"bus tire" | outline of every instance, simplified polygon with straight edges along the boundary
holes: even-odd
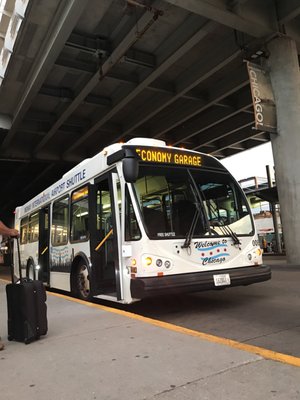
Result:
[[[27,279],[36,280],[36,275],[34,265],[32,262],[29,262],[27,266],[26,273],[26,277]]]
[[[72,293],[78,298],[86,301],[91,300],[92,296],[90,288],[90,270],[86,262],[82,259],[76,264],[78,265],[74,266],[72,277]]]

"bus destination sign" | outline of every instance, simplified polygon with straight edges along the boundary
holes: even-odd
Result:
[[[141,161],[145,162],[158,163],[171,164],[188,166],[201,167],[202,165],[202,158],[200,154],[195,153],[182,150],[173,149],[165,148],[167,149],[150,147],[135,147],[136,154],[137,154]]]

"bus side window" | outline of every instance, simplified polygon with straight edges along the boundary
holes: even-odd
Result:
[[[22,219],[20,225],[20,243],[22,244],[26,244],[28,240],[28,217],[26,217]]]
[[[100,235],[99,238],[103,238],[109,233],[112,228],[112,215],[111,196],[109,188],[108,180],[105,180],[99,184],[97,192],[97,229]]]
[[[53,202],[53,206],[51,234],[52,244],[55,245],[62,245],[67,244],[68,240],[68,208],[69,210],[68,203],[68,197],[66,197]]]
[[[71,224],[70,241],[83,241],[89,239],[88,224],[89,213],[88,202],[88,186],[80,189],[76,191],[72,194],[71,215]]]
[[[39,220],[38,213],[36,213],[29,216],[29,227],[28,238],[30,243],[37,241],[39,237]]]

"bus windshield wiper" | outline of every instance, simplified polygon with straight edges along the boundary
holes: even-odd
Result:
[[[196,226],[199,216],[199,207],[197,207],[195,214],[194,214],[192,222],[188,232],[187,233],[184,243],[181,247],[182,248],[189,248],[193,237]]]
[[[186,237],[184,243],[181,247],[184,248],[189,248],[192,240],[197,223],[200,215],[202,215],[202,220],[204,228],[206,224],[207,227],[208,225],[208,221],[205,217],[204,213],[203,212],[203,206],[202,199],[198,191],[198,189],[192,176],[190,171],[188,169],[189,178],[190,176],[191,185],[191,189],[194,197],[196,201],[195,202],[196,210],[190,227],[186,235]],[[205,220],[205,224],[203,220],[203,218]]]
[[[229,225],[226,225],[224,221],[223,220],[218,218],[217,211],[217,209],[213,207],[213,205],[209,202],[207,202],[208,207],[211,213],[212,212],[218,219],[218,227],[224,235],[230,236],[232,238],[233,242],[234,245],[239,246],[240,250],[241,249],[240,247],[241,243],[236,233],[231,229]]]
[[[241,243],[236,233],[232,230],[230,226],[226,225],[224,225],[224,229],[225,227],[228,231],[230,235],[233,240],[234,245],[240,246],[238,247],[241,249],[240,247]]]
[[[224,235],[225,233],[226,235],[231,237],[233,241],[234,245],[240,246],[241,244],[241,243],[236,233],[227,225],[221,220],[220,223],[222,225],[218,225],[218,226]]]

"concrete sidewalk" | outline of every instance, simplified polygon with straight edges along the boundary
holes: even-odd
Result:
[[[4,400],[28,399],[33,400],[91,400],[95,399],[108,400],[175,399],[252,400],[261,399],[300,400],[300,367],[265,359],[258,355],[206,340],[181,332],[176,332],[161,326],[155,326],[145,320],[134,319],[121,311],[117,314],[104,307],[84,304],[48,293],[48,313],[49,331],[47,336],[29,345],[7,341],[5,284],[0,282],[0,334],[6,346],[5,350],[0,353],[0,398]]]

